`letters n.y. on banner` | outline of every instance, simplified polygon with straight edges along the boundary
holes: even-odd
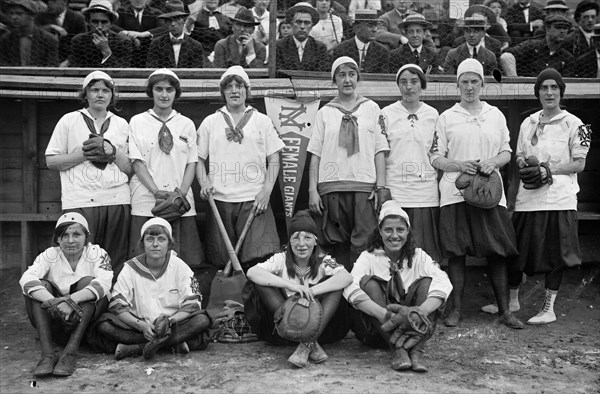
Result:
[[[279,174],[279,180],[287,226],[289,228],[302,179],[307,155],[307,146],[311,136],[312,124],[319,108],[320,98],[309,101],[284,98],[265,97],[265,104],[267,115],[271,118],[285,145],[281,153],[281,168]]]

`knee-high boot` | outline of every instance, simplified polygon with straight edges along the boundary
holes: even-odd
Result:
[[[93,316],[95,309],[95,305],[90,302],[85,302],[79,305],[84,310],[79,322],[71,334],[69,340],[62,353],[53,371],[53,375],[58,376],[70,376],[76,370],[76,359],[78,348],[89,325]]]
[[[32,317],[39,337],[41,348],[41,359],[38,363],[33,372],[33,376],[43,376],[51,374],[57,361],[52,341],[52,334],[50,322],[50,318],[45,310],[42,309],[40,302],[32,299],[30,299],[25,302],[31,302],[31,307]]]

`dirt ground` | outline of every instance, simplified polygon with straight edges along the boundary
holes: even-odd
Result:
[[[46,378],[33,380],[31,372],[39,356],[39,346],[24,311],[24,303],[18,287],[18,269],[0,271],[0,321],[2,330],[0,338],[0,393],[136,392],[224,392],[233,393],[284,392],[289,393],[358,392],[362,393],[409,392],[479,393],[484,392],[535,393],[600,393],[600,265],[568,271],[556,301],[557,322],[543,327],[527,326],[524,330],[516,331],[495,324],[493,316],[479,312],[479,307],[492,300],[492,293],[481,267],[471,267],[466,292],[465,319],[459,328],[447,328],[440,324],[434,336],[428,343],[424,358],[431,371],[425,374],[393,371],[389,366],[389,353],[382,350],[373,350],[360,344],[351,333],[340,343],[323,347],[329,355],[329,361],[298,370],[285,361],[294,349],[277,347],[261,342],[245,344],[211,343],[207,350],[183,356],[175,354],[160,354],[149,363],[140,358],[116,361],[112,355],[98,355],[85,348],[81,348],[77,371],[69,378]],[[537,312],[543,298],[543,276],[529,279],[522,289],[520,319],[526,320]]]

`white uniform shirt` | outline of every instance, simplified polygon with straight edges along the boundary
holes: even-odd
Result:
[[[195,131],[195,126],[192,120],[174,111],[166,124],[173,137],[173,147],[169,154],[164,153],[159,146],[158,134],[163,124],[149,114],[151,113],[157,116],[153,109],[131,117],[130,126],[131,132],[129,142],[130,158],[132,162],[137,159],[142,161],[146,166],[156,185],[161,190],[172,191],[181,185],[187,164],[197,162],[197,149]],[[131,195],[131,215],[153,217],[151,210],[154,206],[156,201],[151,192],[142,184],[137,175],[134,175],[130,181]],[[182,216],[187,217],[196,215],[194,199],[192,187],[185,196],[191,205],[191,209]]]
[[[69,295],[70,287],[84,277],[89,276],[95,277],[86,288],[93,292],[96,296],[96,301],[109,294],[113,276],[110,259],[106,251],[97,245],[89,244],[84,247],[83,253],[74,271],[59,246],[49,248],[36,257],[33,263],[23,274],[19,282],[24,294],[30,296],[33,292],[44,288],[39,279],[45,279],[54,283],[59,289],[62,295]]]
[[[346,148],[339,145],[340,126],[344,114],[337,108],[325,106],[318,111],[315,119],[310,140],[307,148],[308,152],[320,157],[318,183],[351,181],[372,184],[376,183],[375,157],[376,153],[390,151],[385,130],[385,120],[376,102],[369,100],[361,104],[353,114],[357,118],[359,141],[359,152],[348,157]]]
[[[257,264],[257,266],[287,281],[290,281],[298,284],[302,284],[300,279],[297,274],[293,279],[289,277],[285,262],[286,256],[285,251],[274,255],[265,262]],[[332,276],[340,271],[345,269],[342,265],[337,263],[333,258],[327,255],[323,257],[322,261],[318,268],[318,272],[315,278],[306,278],[304,283],[308,285],[317,285],[323,278]],[[285,289],[286,293],[288,297],[295,293]]]
[[[591,129],[588,125],[584,125],[580,119],[566,111],[552,118],[540,131],[538,127],[541,110],[526,118],[521,124],[517,148],[517,157],[524,158],[533,155],[537,157],[540,162],[547,162],[551,168],[569,163],[575,158],[586,158],[590,145]],[[577,210],[577,194],[579,190],[577,174],[552,175],[553,185],[545,185],[537,189],[528,190],[523,188],[523,184],[519,181],[519,188],[516,200],[515,211]],[[534,147],[530,141],[535,132],[538,138],[538,143]]]
[[[445,302],[452,290],[452,285],[447,275],[429,255],[419,248],[416,248],[416,252],[410,269],[406,261],[404,261],[400,276],[406,291],[417,280],[424,277],[429,277],[432,279],[429,290],[428,297],[434,297],[442,299]],[[353,283],[346,287],[343,292],[343,296],[355,307],[362,302],[371,298],[360,288],[360,282],[363,277],[373,275],[378,277],[385,281],[391,280],[390,267],[390,259],[382,249],[376,249],[372,252],[364,251],[357,259],[352,270]]]
[[[512,152],[509,144],[510,139],[505,117],[499,109],[482,101],[483,106],[479,115],[473,116],[458,103],[441,114],[436,127],[436,137],[429,154],[431,164],[439,157],[445,157],[449,159],[462,161],[477,160],[483,161],[496,156],[503,151]],[[445,171],[439,183],[440,195],[440,206],[464,202],[464,199],[455,185],[456,178],[460,175],[460,171]],[[503,192],[499,205],[506,207],[506,198]]]
[[[330,15],[330,17],[324,20],[319,20],[319,22],[313,26],[309,34],[313,38],[323,43],[327,46],[327,50],[331,50],[337,46],[342,41],[343,33],[343,26],[342,19],[335,15]]]
[[[204,160],[211,158],[206,164],[209,174],[209,178],[215,191],[214,198],[219,201],[232,202],[238,202],[253,201],[258,193],[262,190],[267,175],[267,157],[280,151],[285,146],[270,118],[256,110],[243,128],[243,138],[241,143],[227,140],[226,133],[227,124],[221,112],[218,111],[204,119],[197,132],[198,150],[198,156]],[[221,110],[226,112],[233,121],[233,118],[224,106]],[[246,111],[252,110],[249,105]]]
[[[437,110],[422,102],[415,114],[416,118],[410,114],[401,102],[397,101],[381,110],[387,119],[387,132],[390,145],[390,152],[386,159],[386,185],[390,189],[393,199],[406,208],[439,207],[439,194],[437,180],[437,172],[429,162],[428,153],[433,143],[435,127],[439,117]]]
[[[100,170],[87,160],[68,169],[60,172],[62,209],[130,204],[128,181],[128,176],[120,170],[115,163],[108,164],[104,170]],[[45,152],[45,156],[68,154],[81,149],[84,141],[88,140],[90,132],[82,115],[94,120],[86,108],[63,115],[56,125]],[[127,122],[109,111],[106,118],[110,120],[110,124],[104,135],[119,151],[127,152],[127,141],[129,129]]]
[[[192,312],[201,308],[201,298],[199,294],[193,272],[185,262],[178,257],[172,250],[165,270],[155,277],[147,267],[137,258],[125,262],[122,270],[112,291],[112,295],[109,307],[110,312],[117,315],[126,311],[140,319],[152,324],[157,317],[162,314],[170,316],[179,311]]]

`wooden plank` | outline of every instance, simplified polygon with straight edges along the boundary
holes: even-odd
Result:
[[[88,68],[70,68],[38,67],[34,68],[26,67],[0,67],[0,74],[11,75],[29,75],[78,77],[82,79],[96,69]],[[203,68],[201,69],[177,69],[176,72],[181,79],[190,78],[218,79],[226,69],[210,68]],[[140,76],[148,77],[155,69],[117,68],[103,69],[113,78],[140,78]],[[257,69],[245,69],[250,78],[268,78],[268,68],[259,68]]]
[[[60,213],[2,213],[0,216],[0,222],[21,222],[25,221],[32,222],[54,222],[60,217]]]
[[[23,121],[23,151],[22,156],[23,160],[22,175],[23,188],[24,208],[24,212],[30,213],[37,211],[37,181],[38,177],[37,164],[37,102],[34,100],[25,100],[22,107]]]

